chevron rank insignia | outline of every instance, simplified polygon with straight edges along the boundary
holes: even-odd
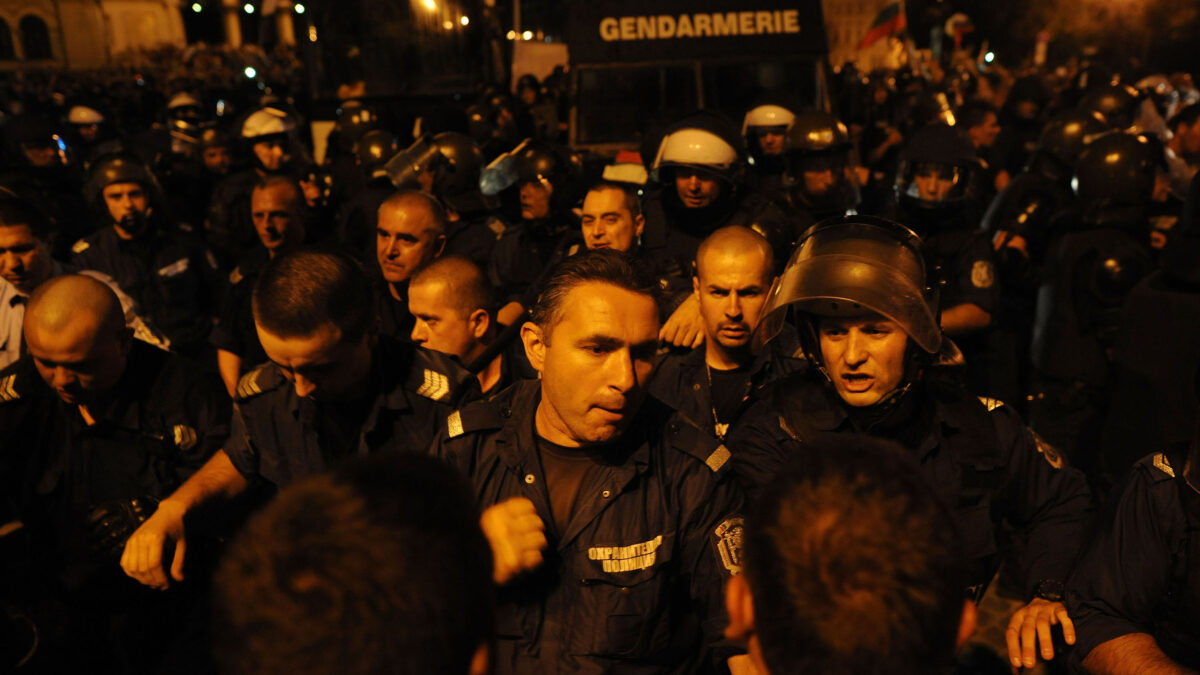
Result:
[[[72,247],[72,252],[79,255],[90,248],[90,243],[83,239],[79,239]]]
[[[247,373],[240,378],[235,392],[237,400],[243,400],[257,395],[262,393],[262,389],[258,379],[261,369],[257,369]]]
[[[183,425],[175,425],[173,429],[174,444],[181,450],[186,451],[195,447],[198,442],[198,434],[193,428]]]
[[[1175,478],[1175,472],[1164,453],[1155,453],[1153,457],[1153,466],[1172,478]]]
[[[1004,402],[997,399],[982,396],[977,398],[979,398],[980,402],[984,404],[988,411],[990,412],[1005,405]]]
[[[420,396],[428,398],[435,401],[443,401],[448,399],[450,394],[450,382],[447,376],[439,372],[428,369],[424,369],[423,374],[423,382],[416,392]]]
[[[0,403],[8,402],[16,400],[20,398],[20,394],[15,389],[16,372],[0,379]]]

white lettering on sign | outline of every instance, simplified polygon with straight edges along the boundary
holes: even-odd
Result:
[[[790,10],[699,13],[689,14],[606,17],[599,23],[599,33],[603,41],[636,41],[640,40],[782,34],[800,34],[799,10]]]

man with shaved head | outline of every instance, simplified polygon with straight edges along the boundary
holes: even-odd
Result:
[[[408,287],[409,308],[415,320],[411,336],[413,344],[455,356],[465,366],[475,365],[476,376],[485,395],[503,389],[518,379],[531,379],[536,377],[522,349],[506,349],[484,364],[475,364],[498,336],[499,325],[495,319],[496,294],[481,269],[467,258],[458,256],[446,256],[426,265],[412,277]],[[514,339],[509,343],[518,348],[520,343]]]
[[[218,380],[181,358],[135,339],[117,297],[105,284],[83,275],[62,275],[41,284],[30,297],[23,323],[28,354],[0,373],[0,433],[5,451],[0,459],[0,515],[19,521],[33,543],[15,564],[36,572],[21,578],[20,588],[47,613],[38,617],[46,672],[127,670],[141,672],[157,669],[186,612],[180,613],[181,596],[156,596],[125,577],[118,563],[125,540],[152,511],[154,502],[168,495],[222,445],[229,432],[230,403]]]
[[[446,214],[444,209],[433,196],[417,190],[401,190],[384,201],[379,208],[378,215],[376,247],[377,259],[385,288],[378,294],[379,312],[382,323],[382,333],[407,341],[415,323],[407,305],[407,286],[414,272],[440,255],[445,247]]]
[[[678,409],[703,428],[708,429],[719,439],[723,440],[729,428],[748,404],[756,390],[778,376],[794,369],[796,362],[773,350],[757,355],[751,350],[751,338],[757,326],[773,281],[774,255],[767,240],[749,228],[732,225],[713,232],[699,246],[696,259],[696,275],[693,279],[693,296],[698,304],[704,332],[704,344],[687,352],[670,354],[661,363],[651,390],[654,395]]]

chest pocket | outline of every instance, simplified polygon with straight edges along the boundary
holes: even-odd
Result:
[[[674,591],[671,583],[675,542],[675,533],[665,533],[645,542],[622,542],[609,546],[581,546],[576,552],[572,569],[574,579],[564,579],[563,584],[574,584],[576,597],[571,604],[571,621],[569,625],[568,650],[573,654],[620,658],[642,658],[661,652],[670,644],[673,632],[672,607],[680,604],[669,601]]]

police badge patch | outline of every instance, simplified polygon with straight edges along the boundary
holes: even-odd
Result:
[[[989,288],[994,284],[995,276],[994,266],[990,261],[984,260],[978,260],[973,263],[971,274],[971,281],[974,286],[978,288]]]
[[[714,531],[713,543],[716,554],[725,570],[732,576],[738,576],[741,572],[741,561],[743,541],[743,519],[739,516],[722,521]]]

